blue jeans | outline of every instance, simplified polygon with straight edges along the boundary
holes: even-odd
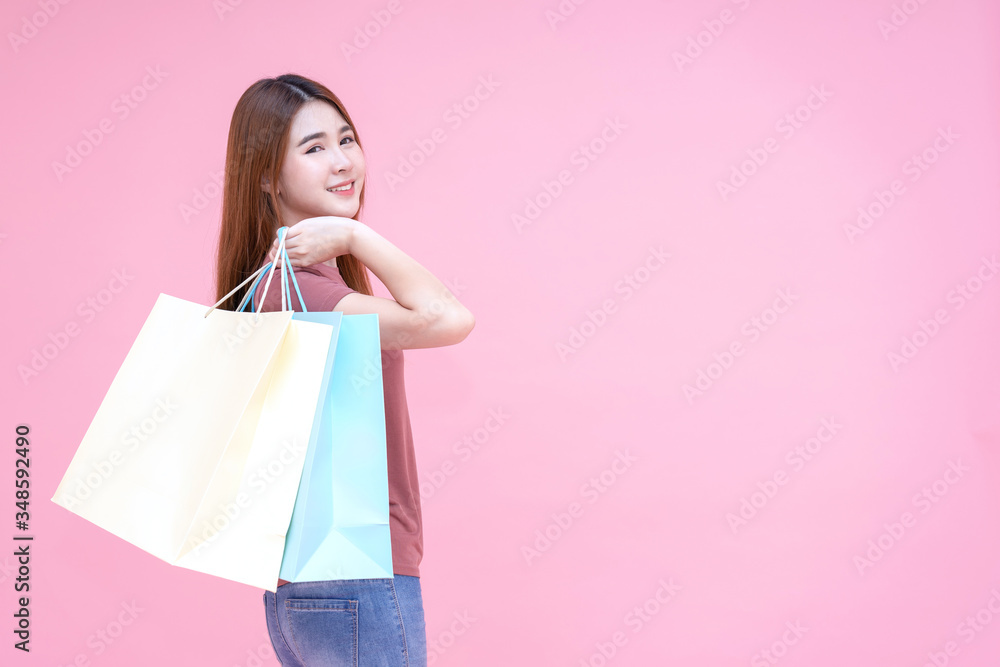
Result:
[[[393,579],[361,579],[287,583],[277,587],[276,592],[265,591],[263,596],[269,635],[278,660],[283,666],[306,667],[426,667],[427,659],[424,614],[419,577],[395,574]]]

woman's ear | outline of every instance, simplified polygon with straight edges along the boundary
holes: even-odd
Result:
[[[262,176],[261,188],[264,192],[271,193],[270,182],[268,176]],[[280,189],[276,195],[280,196]]]

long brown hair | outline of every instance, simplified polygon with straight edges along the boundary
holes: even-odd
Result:
[[[317,98],[332,105],[350,125],[359,148],[364,150],[355,125],[338,97],[322,84],[296,74],[285,74],[277,77],[258,80],[245,91],[236,105],[231,121],[226,156],[221,222],[216,269],[216,302],[255,272],[266,258],[275,238],[276,229],[285,225],[272,194],[264,191],[261,186],[263,179],[276,185],[283,164],[289,130],[295,113],[306,103]],[[337,256],[337,266],[346,284],[360,293],[373,295],[365,265],[352,254]],[[252,284],[252,280],[218,306],[223,309],[235,311]],[[358,212],[352,217],[357,220],[364,205],[366,188],[362,188]]]

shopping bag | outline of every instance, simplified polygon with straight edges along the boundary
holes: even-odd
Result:
[[[53,502],[169,563],[274,591],[288,527],[316,414],[321,406],[323,374],[333,332],[331,326],[293,319],[291,311],[243,313],[210,308],[161,293],[125,358],[52,498]]]
[[[386,431],[378,318],[376,314],[344,315],[338,312],[309,312],[300,292],[299,300],[304,312],[295,312],[292,319],[337,325],[337,333],[332,337],[326,372],[331,376],[324,381],[325,396],[308,450],[286,539],[280,574],[283,579],[293,582],[327,580],[393,577],[389,518]]]
[[[378,319],[376,314],[343,315],[336,345],[335,361],[322,413],[318,438],[308,451],[288,532],[280,572],[282,578],[293,582],[342,579],[393,578],[389,518],[386,431]],[[314,314],[295,313],[296,318]]]

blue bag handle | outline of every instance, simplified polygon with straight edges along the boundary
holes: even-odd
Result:
[[[279,238],[279,252],[283,261],[281,266],[282,294],[282,309],[284,311],[287,299],[287,310],[293,310],[291,295],[288,285],[288,275],[290,275],[303,312],[309,312],[305,304],[284,245],[284,238],[286,227],[282,227],[278,230]],[[264,267],[248,291],[236,312],[243,312],[249,296],[252,311],[256,311],[255,291],[266,270],[272,267],[273,262],[268,262]],[[264,298],[266,298],[268,286],[265,284]],[[270,273],[268,280],[270,282]]]
[[[263,301],[266,297],[276,264],[272,262],[268,262],[209,308],[203,317],[206,317],[225,300],[248,282],[254,280],[252,287],[248,290],[236,312],[242,312],[249,298],[253,302],[254,292],[264,272],[268,270],[268,277],[265,286],[261,304],[257,307],[256,314],[258,314],[263,305]],[[288,310],[292,310],[291,295],[287,288],[287,282],[286,269],[291,275],[293,284],[304,312],[308,312],[303,299],[285,248],[285,235],[288,227],[284,226],[278,229],[279,245],[278,252],[282,260],[282,269],[281,273],[282,285],[282,311],[286,310],[286,294]]]

